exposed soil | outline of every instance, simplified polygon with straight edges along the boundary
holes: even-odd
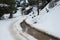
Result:
[[[23,29],[24,32],[26,32],[39,40],[60,40],[60,39],[54,37],[45,33],[38,30],[34,28],[33,28],[24,21],[20,24]]]

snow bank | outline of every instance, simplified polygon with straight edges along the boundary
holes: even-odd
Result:
[[[60,30],[59,32],[60,28],[60,17],[59,19],[60,15],[60,1],[56,3],[58,4],[54,7],[50,9],[48,8],[49,4],[42,10],[40,11],[40,15],[36,17],[32,18],[31,16],[26,19],[26,22],[32,26],[33,27],[39,30],[49,34],[54,36],[60,38]],[[46,7],[49,11],[49,12],[46,11]],[[34,25],[34,22],[38,22],[36,23]]]

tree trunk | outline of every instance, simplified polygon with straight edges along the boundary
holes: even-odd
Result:
[[[37,11],[39,16],[39,6],[37,6]]]
[[[37,2],[37,10],[39,16],[39,0]]]
[[[13,13],[11,11],[9,19],[10,18],[14,17],[13,16]]]

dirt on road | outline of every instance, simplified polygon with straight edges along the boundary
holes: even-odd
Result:
[[[54,37],[43,32],[36,29],[32,27],[24,21],[20,24],[23,29],[23,31],[31,35],[39,40],[60,40],[60,39]]]

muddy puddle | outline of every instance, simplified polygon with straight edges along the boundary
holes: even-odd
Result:
[[[59,40],[59,39],[49,35],[38,30],[34,28],[33,28],[24,21],[20,24],[23,29],[23,31],[31,35],[39,40]]]

